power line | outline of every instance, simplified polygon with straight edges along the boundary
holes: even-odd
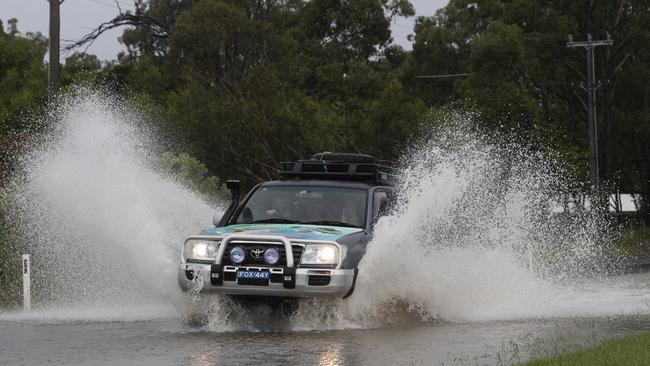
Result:
[[[133,4],[128,4],[121,1],[114,1],[112,4],[110,3],[105,2],[101,0],[89,0],[91,1],[98,4],[116,9],[121,10],[121,9],[118,4],[120,4],[126,7],[131,7],[132,5]]]
[[[468,73],[459,73],[455,74],[450,74],[430,75],[421,75],[415,77],[418,79],[430,79],[445,78],[462,77],[469,76],[472,74]]]
[[[104,6],[113,8],[117,9],[117,6],[116,6],[112,4],[108,4],[98,0],[90,0],[90,1]]]

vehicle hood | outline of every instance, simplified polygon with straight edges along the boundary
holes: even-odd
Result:
[[[292,239],[319,240],[336,241],[340,238],[350,234],[361,232],[363,229],[357,228],[329,226],[313,225],[287,224],[241,224],[239,225],[231,225],[223,227],[217,227],[205,230],[200,233],[203,235],[218,235],[235,233],[265,235],[274,235],[283,236]]]

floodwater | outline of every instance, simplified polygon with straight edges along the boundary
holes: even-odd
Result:
[[[287,318],[278,318],[260,307],[247,310],[217,299],[216,303],[208,301],[200,305],[208,313],[207,321],[199,325],[189,324],[174,306],[161,303],[108,307],[47,307],[30,311],[0,312],[0,365],[198,365],[510,365],[533,359],[577,350],[600,343],[604,340],[642,331],[650,331],[650,273],[616,276],[586,281],[574,290],[583,295],[567,309],[549,308],[548,316],[526,317],[520,319],[453,321],[439,319],[423,320],[422,316],[395,305],[392,314],[375,323],[346,319],[345,313],[355,301],[333,302],[320,307],[311,302],[303,303],[297,313]],[[340,313],[338,318],[327,311]]]
[[[361,330],[245,332],[213,332],[203,328],[189,326],[177,319],[165,319],[141,321],[55,321],[40,320],[0,321],[0,365],[191,365],[198,366],[221,365],[500,365],[516,364],[532,357],[540,357],[595,344],[605,339],[650,329],[650,318],[638,316],[620,316],[610,318],[529,320],[498,322],[438,323],[423,323]]]

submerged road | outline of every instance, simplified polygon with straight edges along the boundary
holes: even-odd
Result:
[[[137,305],[133,308],[109,306],[99,309],[84,308],[42,309],[31,312],[0,312],[0,365],[191,365],[198,366],[223,365],[506,365],[577,349],[599,343],[604,340],[650,329],[650,273],[596,279],[582,286],[574,284],[572,292],[566,291],[559,308],[553,309],[551,304],[537,304],[533,312],[520,311],[521,316],[510,314],[512,320],[486,321],[441,321],[425,322],[406,316],[371,329],[349,329],[355,324],[335,323],[336,330],[325,330],[310,318],[319,316],[319,309],[305,317],[270,321],[264,317],[227,322],[213,321],[203,326],[192,326],[183,321],[170,304]],[[508,315],[506,307],[511,301],[485,303],[486,314]],[[231,309],[221,309],[224,313],[239,314]],[[267,329],[263,331],[242,331],[242,329]]]
[[[560,319],[456,324],[444,323],[415,324],[369,330],[249,332],[218,333],[188,326],[177,320],[164,320],[120,322],[80,322],[0,321],[0,365],[184,365],[206,366],[211,365],[454,365],[480,365],[511,364],[560,351],[567,351],[637,331],[650,329],[650,317],[628,317],[585,319]]]

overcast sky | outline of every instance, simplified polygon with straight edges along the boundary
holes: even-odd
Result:
[[[65,0],[61,7],[61,40],[77,40],[101,23],[111,19],[118,14],[118,5],[124,10],[133,9],[133,2],[128,0],[111,0]],[[0,18],[6,27],[7,19],[18,18],[18,29],[23,33],[41,31],[46,37],[48,33],[49,11],[49,5],[47,0],[0,0]],[[125,49],[119,42],[118,37],[122,34],[122,29],[116,29],[105,33],[88,48],[87,52],[95,54],[102,60],[109,60],[116,59],[117,54]],[[393,37],[397,43],[408,49],[412,48],[406,38],[412,31],[415,18],[403,18],[395,21],[392,27]],[[448,0],[411,0],[416,10],[417,15],[433,15],[436,10],[447,4]],[[66,55],[62,55],[60,60],[64,61]]]

